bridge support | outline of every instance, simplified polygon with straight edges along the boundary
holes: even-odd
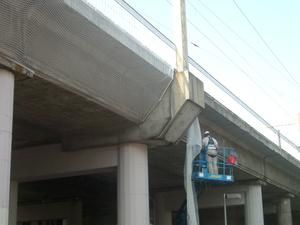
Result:
[[[11,154],[12,132],[13,105],[14,91],[14,74],[4,69],[0,69],[0,185],[0,225],[8,225],[9,200],[10,178]]]
[[[289,197],[282,197],[279,202],[278,205],[277,209],[278,221],[278,225],[291,225],[293,224],[292,221],[291,202],[291,201]]]
[[[119,153],[118,180],[118,225],[149,225],[149,208],[148,165],[148,157],[147,146],[142,144],[125,144],[120,146]]]
[[[264,225],[264,215],[263,210],[262,193],[262,189],[260,184],[255,184],[247,186],[246,196],[245,207],[245,217],[246,225]]]

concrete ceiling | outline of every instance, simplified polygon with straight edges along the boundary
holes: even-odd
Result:
[[[14,115],[13,128],[13,143],[14,149],[28,146],[52,143],[61,143],[63,139],[71,136],[84,135],[89,135],[89,134],[102,136],[115,134],[133,125],[130,121],[78,95],[72,93],[40,78],[36,77],[25,79],[17,79],[15,83]]]

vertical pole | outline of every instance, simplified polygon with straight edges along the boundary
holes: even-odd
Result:
[[[186,13],[185,0],[176,0],[175,12],[176,24],[175,22],[176,38],[176,68],[179,73],[188,71],[189,70],[188,65],[188,55],[187,36],[186,15]]]
[[[225,192],[223,197],[224,205],[224,225],[227,225],[227,204],[226,199],[227,201],[227,196]]]
[[[190,98],[190,93],[189,86],[190,82],[189,73],[188,58],[187,35],[185,7],[185,0],[177,0],[173,2],[175,2],[174,13],[175,34],[176,40],[175,42],[176,46],[176,72],[173,83],[172,90],[173,99],[171,111],[172,111],[172,116],[176,114],[182,106],[186,99]]]
[[[0,225],[8,225],[9,207],[10,180],[11,153],[12,133],[13,107],[14,87],[14,75],[10,72],[6,70],[0,68]]]
[[[227,174],[226,173],[226,164],[227,162],[226,161],[227,155],[224,154],[226,154],[225,149],[224,147],[223,149],[223,175]]]
[[[280,130],[277,130],[278,140],[278,145],[281,150],[281,137]]]

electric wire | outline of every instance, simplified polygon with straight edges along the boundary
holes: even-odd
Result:
[[[250,74],[239,65],[224,51],[210,38],[199,29],[194,23],[189,20],[188,22],[196,29],[198,33],[199,33],[209,41],[224,57],[233,65],[242,73],[256,86],[270,99],[279,107],[284,111],[290,115],[291,115],[287,110],[276,101],[274,100],[272,96],[267,93],[265,89],[259,84],[256,81]]]
[[[295,83],[296,84],[300,87],[300,84],[294,77],[288,69],[284,64],[282,61],[276,54],[270,46],[257,29],[254,25],[250,20],[249,18],[241,8],[235,0],[232,0],[234,4],[241,14],[243,16],[254,31],[263,43],[273,56],[279,64],[285,71],[289,76]]]
[[[253,84],[254,84],[266,94],[270,99],[271,100],[285,112],[291,116],[292,116],[290,112],[289,112],[281,105],[269,94],[267,92],[261,85],[257,83],[255,79],[247,72],[243,68],[233,61],[234,60],[219,47],[218,48],[215,42],[202,32],[201,32],[199,27],[195,24],[190,21],[192,20],[188,20],[189,23],[199,32],[216,48],[221,52],[224,57],[225,57],[236,67],[245,75],[251,80]],[[251,65],[248,61],[227,39],[227,38],[222,35],[218,30],[207,18],[202,15],[196,7],[196,6],[191,3],[192,2],[188,2],[197,13],[208,25],[212,27],[212,28],[221,38],[241,59],[251,68],[255,67]],[[279,94],[274,88],[270,87],[278,96]],[[262,77],[261,73],[260,73],[256,71],[255,73],[256,73]],[[193,45],[196,47],[200,45],[197,44],[197,46]]]
[[[221,18],[210,8],[201,0],[198,0],[199,3],[208,11],[225,27],[232,33],[243,43],[250,49],[259,57],[267,64],[273,69],[278,72],[280,73],[283,72],[276,67],[265,57],[258,51],[257,51],[255,47],[254,47],[248,42],[240,35],[230,26],[225,22],[224,22],[222,18]]]
[[[189,57],[189,63],[205,76],[213,83],[225,93],[229,96],[235,101],[243,108],[247,111],[259,121],[276,134],[277,134],[277,130],[269,123],[262,117],[250,107],[231,91],[213,76],[197,62],[193,59],[193,58]],[[152,32],[171,48],[174,50],[176,49],[175,44],[159,30],[155,27],[148,21],[138,12],[132,7],[124,0],[113,0],[116,2],[125,10],[129,13],[136,19],[143,24],[146,28]],[[294,143],[284,135],[281,135],[281,138],[291,145],[293,148],[298,149],[296,144]],[[165,0],[168,1],[172,6],[172,4],[169,0]]]
[[[210,8],[201,0],[198,0],[199,3],[208,11],[222,24],[232,33],[243,43],[250,49],[259,57],[271,68],[276,71],[281,75],[282,75],[282,71],[279,69],[274,65],[265,57],[258,51],[240,35],[230,26],[226,23]],[[291,82],[293,86],[294,85],[298,85],[293,82]],[[276,90],[275,92],[278,94],[278,93]],[[200,12],[199,13],[201,16]],[[273,87],[272,89],[274,90]]]

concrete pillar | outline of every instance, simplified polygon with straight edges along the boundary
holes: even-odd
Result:
[[[264,225],[264,217],[263,208],[262,193],[262,189],[260,184],[253,184],[255,185],[250,185],[247,187],[245,203],[245,219],[246,225]]]
[[[148,175],[148,163],[147,146],[142,144],[125,144],[120,146],[119,153],[118,180],[118,225],[149,225],[149,208]]]
[[[12,130],[13,107],[14,87],[14,75],[10,72],[4,69],[0,69],[0,225],[8,225],[9,198],[10,184],[10,176],[11,154]]]
[[[18,182],[16,181],[11,181],[10,186],[10,191],[9,208],[9,225],[16,225],[17,223],[17,218],[18,200]]]
[[[166,208],[166,199],[163,193],[157,193],[155,197],[155,225],[172,225],[172,212]]]
[[[277,210],[278,220],[278,225],[291,225],[293,224],[292,221],[291,202],[290,198],[286,197],[282,197],[284,198],[281,198],[278,204]]]

